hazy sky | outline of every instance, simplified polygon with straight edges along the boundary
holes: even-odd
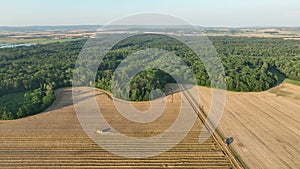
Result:
[[[69,25],[92,24],[107,24],[113,20],[134,14],[146,12],[154,12],[174,15],[184,19],[195,25],[206,26],[226,26],[230,27],[257,26],[300,26],[300,0],[212,0],[0,0],[0,26],[9,25],[19,26],[24,25]]]

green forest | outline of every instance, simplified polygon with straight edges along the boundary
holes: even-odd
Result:
[[[289,41],[281,39],[269,38],[220,37],[219,37],[209,37],[217,51],[224,67],[225,71],[227,86],[227,90],[240,92],[261,91],[266,90],[280,83],[286,78],[296,80],[300,80],[300,46],[298,41]],[[188,65],[195,75],[198,85],[210,87],[210,79],[204,65],[196,54],[185,45],[169,37],[161,35],[137,35],[122,41],[113,48],[103,60],[98,71],[97,82],[95,86],[106,90],[110,90],[110,83],[114,71],[119,64],[127,56],[136,51],[148,48],[160,48],[172,52],[181,58]],[[139,101],[148,100],[150,91],[158,88],[163,91],[166,84],[175,82],[168,74],[160,70],[146,70],[141,72],[131,81],[130,92],[129,96],[131,101]],[[179,76],[185,72],[178,71]],[[124,99],[120,93],[120,98]],[[136,64],[134,61],[132,64]]]
[[[87,39],[72,41],[25,47],[7,48],[0,49],[0,81],[0,118],[4,120],[20,118],[38,113],[42,111],[50,105],[55,100],[54,90],[58,88],[72,86],[72,80],[76,59]],[[219,55],[225,70],[227,86],[227,90],[242,92],[257,91],[261,91],[266,90],[279,84],[287,78],[294,81],[300,81],[300,45],[299,41],[275,38],[233,37],[222,36],[218,37],[209,37]],[[191,69],[196,78],[198,85],[205,86],[210,86],[210,79],[204,65],[194,52],[183,44],[169,37],[161,35],[153,35],[150,34],[133,36],[120,42],[109,51],[99,66],[97,75],[94,83],[88,83],[88,85],[109,91],[111,90],[111,82],[113,73],[120,63],[129,55],[137,51],[149,48],[158,48],[166,50],[173,53],[181,58]],[[133,101],[138,101],[149,100],[150,96],[150,91],[157,89],[164,91],[166,83],[174,83],[174,79],[167,73],[161,70],[153,69],[147,69],[137,74],[130,83],[129,98]],[[184,72],[180,71],[174,71],[179,76],[184,76]],[[124,99],[122,94],[115,96]]]

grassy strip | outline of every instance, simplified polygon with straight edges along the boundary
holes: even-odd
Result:
[[[228,145],[228,147],[232,152],[234,155],[245,169],[249,169],[249,168],[242,158],[241,157],[235,150],[231,145]]]
[[[292,84],[299,86],[300,86],[300,81],[289,79],[288,78],[284,80],[284,82]]]

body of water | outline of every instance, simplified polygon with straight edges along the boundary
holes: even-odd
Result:
[[[35,45],[37,44],[0,44],[0,48],[11,48],[25,46],[30,46]]]

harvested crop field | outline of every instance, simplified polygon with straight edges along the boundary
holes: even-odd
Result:
[[[44,113],[22,119],[10,121],[0,121],[0,168],[100,168],[198,168],[233,168],[233,165],[220,144],[211,136],[204,144],[199,144],[199,136],[202,125],[198,119],[192,129],[184,139],[177,145],[168,151],[156,156],[143,159],[127,158],[115,155],[103,149],[93,142],[85,133],[81,127],[75,113],[72,101],[72,88],[66,88],[57,90],[57,99],[53,105]],[[103,92],[97,90],[97,101],[102,103],[102,113],[107,115],[107,120],[110,121],[111,125],[122,133],[134,137],[148,137],[154,135],[163,131],[172,123],[177,114],[178,102],[168,102],[164,113],[157,121],[148,124],[141,129],[139,126],[127,127],[127,122],[120,116],[114,114],[116,110],[113,108],[111,98]],[[86,99],[77,104],[85,104],[85,101],[92,98],[89,89],[81,88],[77,89],[84,94]],[[149,105],[146,103],[137,103],[133,105],[138,109],[145,109]],[[168,144],[168,142],[163,142],[163,144]]]
[[[225,109],[222,119],[218,127],[222,134],[228,137],[233,136],[235,141],[232,145],[236,152],[238,153],[249,168],[300,168],[300,87],[288,83],[284,83],[266,92],[246,93],[227,92],[227,97]],[[208,110],[210,99],[210,91],[211,89],[200,87],[201,93],[201,103],[207,111]]]
[[[224,151],[224,145],[220,144],[212,137],[202,145],[198,142],[200,131],[203,126],[199,119],[187,136],[177,145],[168,151],[156,156],[143,159],[127,158],[115,155],[103,149],[93,142],[83,131],[77,119],[72,100],[72,88],[66,88],[57,90],[57,101],[44,113],[22,119],[10,121],[0,121],[0,168],[233,168],[232,160]],[[300,87],[285,83],[268,91],[255,93],[245,93],[227,92],[227,97],[224,114],[218,128],[225,137],[233,137],[235,141],[231,145],[249,168],[300,168],[300,160]],[[163,131],[174,122],[178,110],[180,98],[179,93],[166,97],[167,105],[165,111],[154,123],[133,126],[116,113],[109,96],[103,92],[97,91],[96,101],[101,104],[101,110],[113,127],[122,133],[132,137],[146,137],[153,136]],[[201,93],[200,102],[205,110],[210,106],[210,88],[199,87]],[[149,103],[133,103],[137,109],[144,110],[149,108]],[[84,89],[79,89],[84,93],[87,100],[91,98],[89,92]],[[82,100],[83,105],[86,100]]]

